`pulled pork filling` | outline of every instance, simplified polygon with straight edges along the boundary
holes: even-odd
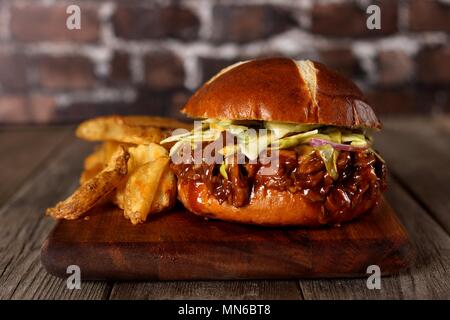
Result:
[[[242,207],[249,203],[253,189],[261,187],[297,193],[312,202],[319,202],[323,204],[325,210],[336,213],[355,207],[362,201],[368,201],[375,204],[381,193],[386,187],[386,166],[372,151],[361,151],[353,152],[343,151],[339,152],[336,163],[339,178],[333,179],[327,171],[324,163],[317,151],[311,151],[305,154],[300,154],[295,150],[281,150],[276,169],[269,175],[261,173],[262,164],[228,164],[226,170],[228,179],[220,173],[220,164],[171,164],[172,169],[179,179],[187,179],[204,183],[211,194],[213,194],[220,203],[226,202],[236,207]]]
[[[211,194],[221,203],[225,202],[239,208],[248,205],[254,191],[260,188],[291,192],[321,206],[323,215],[341,214],[356,208],[369,209],[376,204],[381,193],[386,187],[386,167],[381,157],[371,148],[372,139],[368,131],[362,128],[356,129],[324,125],[253,121],[242,121],[206,119],[191,131],[178,134],[165,139],[161,143],[172,143],[169,154],[187,156],[186,161],[172,162],[171,167],[179,180],[204,183]],[[194,161],[195,150],[208,150],[218,150],[213,156],[218,156],[223,162]],[[259,157],[264,149],[270,154],[275,151],[279,153],[272,164],[262,164]],[[266,130],[255,135],[254,128]],[[222,146],[224,140],[232,143]],[[212,148],[215,144],[219,144],[219,148]],[[267,167],[273,168],[268,173]]]

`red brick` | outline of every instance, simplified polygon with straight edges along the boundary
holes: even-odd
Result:
[[[95,7],[79,4],[81,11],[81,30],[69,30],[66,26],[66,21],[69,16],[66,12],[67,5],[55,5],[47,6],[28,3],[25,5],[14,5],[11,9],[11,17],[10,24],[11,34],[14,39],[25,42],[53,41],[62,42],[93,42],[99,39],[99,20],[97,11]]]
[[[415,104],[413,95],[409,92],[401,92],[397,90],[371,90],[366,94],[366,98],[377,114],[400,114],[411,113],[415,112]]]
[[[24,96],[11,95],[0,95],[0,123],[25,123],[30,121],[29,107]]]
[[[180,112],[181,107],[187,102],[192,93],[186,89],[182,88],[162,91],[160,90],[153,90],[149,88],[141,88],[138,93],[137,99],[132,106],[137,109],[141,113],[166,116],[182,119],[187,119]]]
[[[425,84],[432,85],[450,85],[450,45],[445,46],[427,48],[423,50],[419,53],[417,58],[418,70],[418,77],[419,81]]]
[[[167,90],[163,91],[159,90],[152,90],[146,87],[138,88],[136,100],[128,103],[120,102],[102,102],[88,101],[72,104],[63,108],[58,109],[56,118],[58,122],[75,122],[92,117],[111,114],[143,114],[152,115],[175,116],[180,117],[179,109],[184,102],[191,95],[184,89]],[[176,110],[176,112],[171,112]]]
[[[357,59],[353,54],[351,50],[347,48],[333,48],[335,49],[323,50],[319,51],[319,61],[323,63],[329,67],[346,76],[351,78],[359,76],[362,72],[359,63]]]
[[[111,69],[110,80],[116,82],[127,82],[131,81],[130,59],[128,54],[120,52],[115,52],[111,61]]]
[[[20,90],[26,88],[26,79],[25,58],[21,55],[12,53],[8,54],[4,53],[0,53],[0,88],[11,91],[12,90]]]
[[[379,89],[375,88],[366,93],[366,97],[369,103],[374,109],[377,114],[392,115],[401,114],[430,113],[435,99],[434,91],[426,90],[421,90],[418,88],[405,88],[399,89],[395,88],[385,89]]]
[[[120,114],[124,115],[129,114],[141,114],[146,113],[146,110],[142,108],[136,108],[133,104],[121,102],[105,102],[85,101],[75,103],[56,110],[55,121],[62,123],[77,122],[90,118],[105,115],[116,114]]]
[[[414,69],[414,63],[411,57],[404,52],[399,50],[389,50],[387,51],[381,51],[378,56],[378,68],[379,78],[378,80],[380,84],[385,86],[394,85],[400,85],[410,81],[413,75]]]
[[[409,19],[410,29],[414,31],[441,31],[450,32],[450,4],[441,1],[431,0],[411,0],[409,8]]]
[[[32,94],[28,102],[30,106],[31,110],[31,115],[33,123],[48,123],[55,119],[54,118],[56,111],[56,107],[57,107],[55,99],[51,96],[42,94]]]
[[[376,29],[372,30],[367,29],[366,22],[369,16],[366,12],[366,7],[359,7],[356,2],[320,3],[315,3],[312,9],[312,25],[311,29],[313,33],[339,37],[366,37],[391,34],[397,31],[397,1],[384,0],[382,1],[374,1],[370,3],[379,5],[381,12],[381,30]]]
[[[166,115],[171,105],[171,101],[173,93],[177,91],[177,89],[163,90],[155,90],[152,88],[147,87],[143,87],[138,90],[137,97],[136,101],[134,102],[133,107],[137,109],[146,114],[157,115]]]
[[[159,52],[155,53],[151,53],[144,57],[145,71],[145,79],[147,86],[155,90],[163,90],[183,87],[184,79],[184,70],[182,61],[176,56],[168,52]]]
[[[56,108],[56,104],[53,97],[41,94],[31,94],[29,95],[6,95],[0,96],[0,123],[5,123],[14,124],[21,123],[25,124],[30,123],[49,123],[53,118]]]
[[[185,105],[192,94],[193,93],[187,90],[182,90],[180,91],[176,91],[172,93],[171,99],[169,105],[170,106],[166,109],[164,114],[169,117],[173,117],[182,120],[190,122],[193,120],[191,119],[190,119],[180,112],[181,108]]]
[[[185,40],[192,40],[197,37],[200,23],[198,17],[189,9],[178,6],[156,7],[152,8],[132,7],[121,6],[117,8],[113,18],[114,29],[117,36],[121,38],[138,40],[145,39],[175,38]]]
[[[450,113],[450,89],[447,89],[447,91],[445,97],[444,111],[445,112]]]
[[[346,48],[335,48],[333,49],[323,50],[319,51],[317,60],[322,63],[348,77],[358,77],[362,72],[357,59],[353,54],[352,51]],[[199,59],[202,73],[202,83],[208,80],[216,74],[222,69],[239,61],[244,61],[250,59],[246,57],[242,57],[235,59],[226,59],[216,58],[202,57]],[[282,54],[275,52],[267,55],[261,55],[257,57],[251,57],[254,58],[264,58],[276,56],[281,56]],[[300,56],[298,57],[293,57],[297,60],[311,58],[310,56]]]
[[[228,6],[220,5],[213,8],[213,27],[212,40],[218,42],[240,42],[240,43],[267,38],[268,37],[282,32],[292,27],[298,26],[292,15],[291,11],[285,8],[265,5],[254,5]]]
[[[95,77],[93,69],[94,67],[89,59],[84,57],[76,56],[52,57],[45,56],[37,58],[34,65],[37,73],[37,84],[44,88],[53,89],[81,89],[93,87],[95,84]]]
[[[229,59],[211,58],[203,57],[199,59],[202,74],[201,83],[203,83],[209,80],[221,70],[227,67],[228,66],[233,64],[239,60],[237,59]]]

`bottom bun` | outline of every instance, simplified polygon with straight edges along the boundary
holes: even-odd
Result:
[[[322,203],[312,202],[298,193],[292,193],[288,191],[280,191],[272,189],[267,189],[263,187],[256,189],[252,192],[249,204],[243,207],[235,207],[225,202],[221,204],[218,201],[207,189],[205,184],[188,180],[186,181],[178,180],[178,195],[179,199],[188,210],[198,215],[211,218],[240,223],[273,226],[299,226],[316,227],[328,224],[332,224],[336,225],[342,222],[349,221],[368,211],[376,205],[376,201],[363,201],[355,207],[335,214],[326,213],[323,207]]]

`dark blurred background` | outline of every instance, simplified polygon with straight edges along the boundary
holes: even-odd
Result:
[[[309,58],[323,62],[355,80],[379,114],[386,116],[408,114],[439,115],[450,111],[450,0],[355,1],[351,0],[317,1],[286,0],[216,1],[201,0],[157,1],[132,0],[128,1],[104,1],[0,0],[0,123],[14,124],[75,122],[85,118],[103,114],[118,113],[122,114],[139,113],[179,116],[178,110],[197,87],[222,68],[236,61],[252,58],[281,55],[299,59]],[[371,4],[377,4],[381,9],[381,30],[368,30],[366,26],[366,8]],[[81,30],[66,29],[67,5],[76,4],[81,8]]]

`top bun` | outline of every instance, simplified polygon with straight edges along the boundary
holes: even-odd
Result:
[[[329,69],[320,63],[307,60],[296,61],[288,58],[270,58],[236,63],[224,69],[202,86],[190,99],[181,111],[192,118],[210,118],[240,120],[257,120],[312,124],[334,125],[355,128],[361,127],[379,129],[381,124],[371,107],[367,104],[363,94],[355,84],[350,80]]]

